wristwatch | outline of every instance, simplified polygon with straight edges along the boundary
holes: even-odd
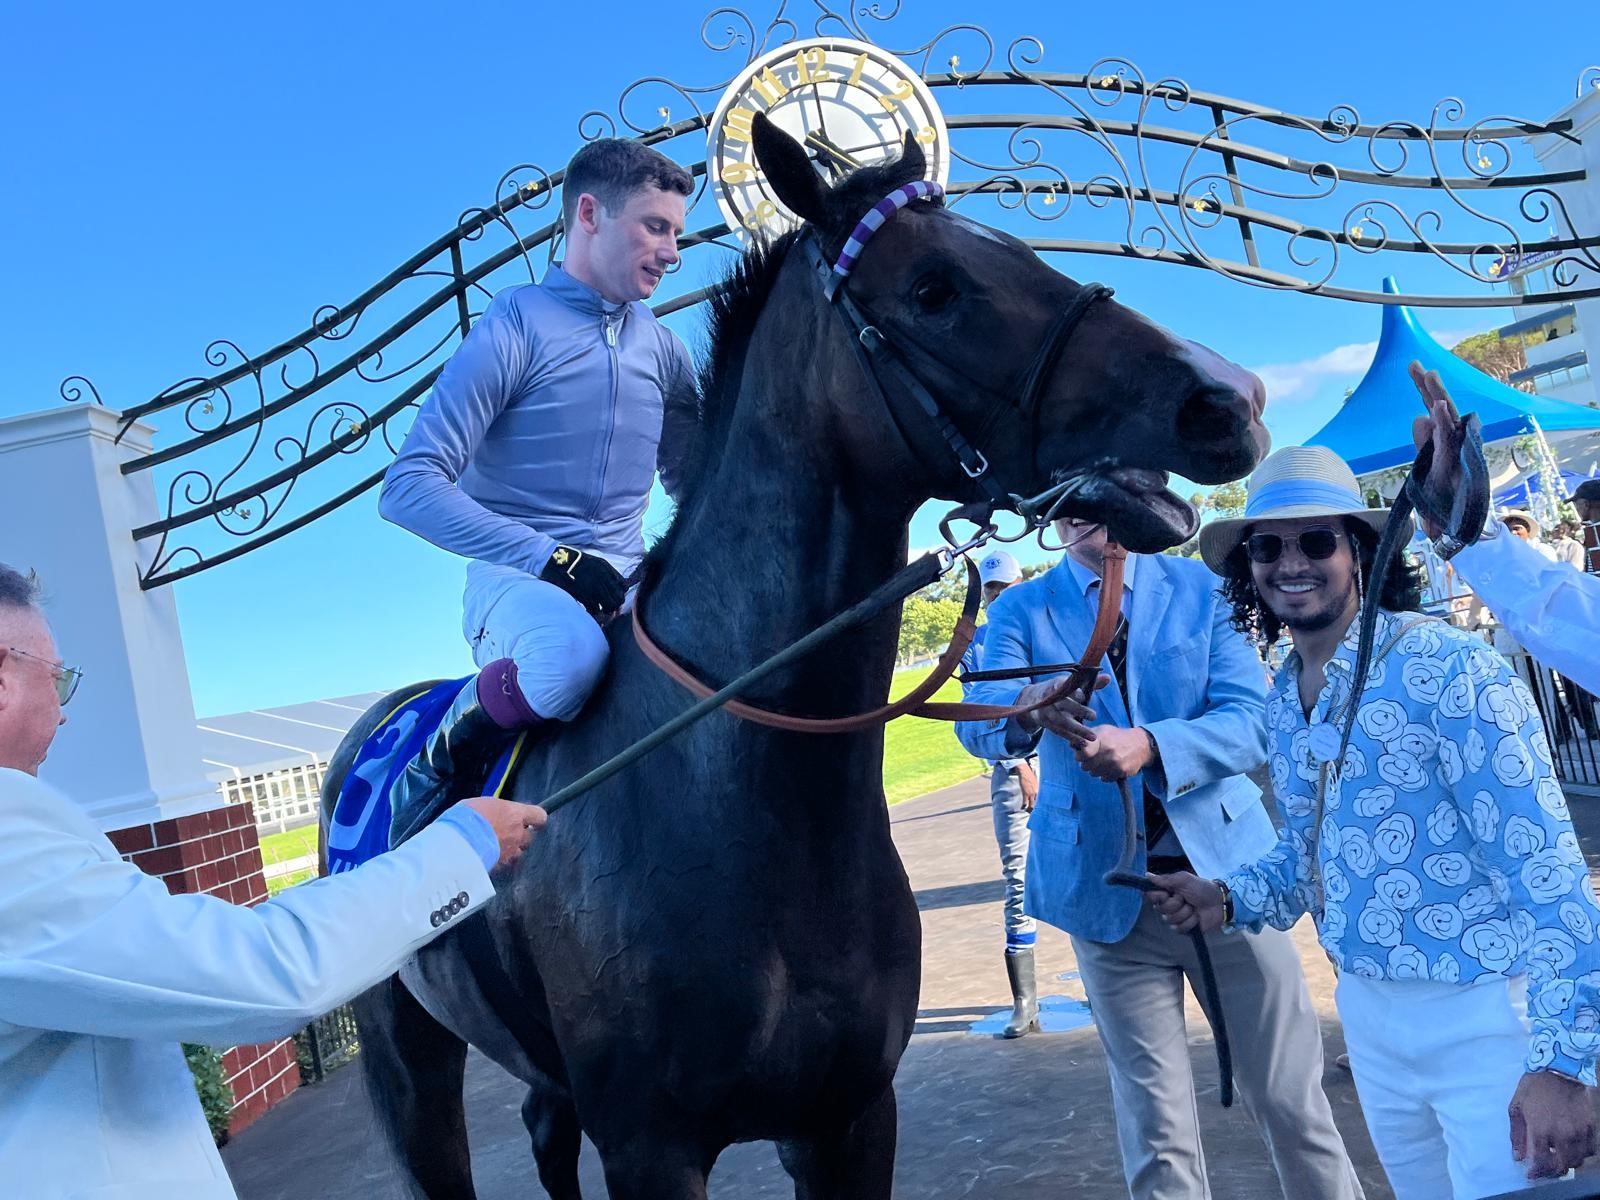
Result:
[[[1578,1077],[1552,1067],[1547,1066],[1539,1069],[1537,1073],[1548,1074],[1583,1088],[1589,1086],[1585,1081]]]
[[[1434,552],[1446,563],[1468,544],[1448,534],[1442,534],[1432,541]],[[1503,526],[1497,518],[1490,514],[1486,521],[1477,541],[1492,540],[1500,536]]]

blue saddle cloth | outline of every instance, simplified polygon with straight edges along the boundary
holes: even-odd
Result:
[[[392,814],[391,791],[409,764],[426,747],[461,688],[476,677],[444,681],[420,690],[405,699],[368,735],[344,779],[329,822],[327,838],[327,874],[349,871],[390,848]],[[499,759],[484,788],[486,794],[499,795],[525,739],[519,738]]]

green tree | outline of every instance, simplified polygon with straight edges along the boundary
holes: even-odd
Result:
[[[1245,481],[1234,481],[1216,486],[1206,491],[1194,493],[1190,498],[1190,502],[1204,520],[1208,518],[1233,518],[1243,515],[1247,494]],[[1199,558],[1198,541],[1196,537],[1165,552],[1171,555],[1192,558]]]
[[[1243,480],[1221,484],[1204,492],[1195,493],[1191,498],[1191,502],[1204,518],[1208,514],[1215,517],[1229,518],[1242,516],[1248,494]]]
[[[1546,339],[1542,331],[1520,337],[1503,338],[1494,330],[1466,338],[1451,349],[1453,354],[1501,382],[1527,392],[1534,391],[1531,381],[1511,382],[1510,375],[1526,367],[1525,346],[1540,344]]]
[[[904,664],[932,653],[946,644],[962,611],[961,602],[954,598],[933,599],[920,592],[906,601],[902,613],[898,651],[900,662]]]

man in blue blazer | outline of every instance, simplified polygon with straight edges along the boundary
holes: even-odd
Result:
[[[1103,882],[1122,850],[1123,820],[1117,781],[1127,779],[1141,811],[1141,834],[1155,838],[1150,855],[1141,836],[1134,872],[1186,862],[1203,878],[1223,874],[1269,850],[1277,838],[1256,786],[1244,774],[1265,762],[1264,665],[1236,631],[1203,563],[1177,557],[1129,555],[1121,604],[1125,632],[1106,659],[1104,685],[1085,706],[1064,699],[1029,717],[968,725],[961,740],[975,752],[998,760],[1039,749],[1040,789],[1031,820],[1025,902],[1028,913],[1068,932],[1109,1065],[1125,1176],[1133,1200],[1189,1200],[1209,1196],[1184,1021],[1183,976],[1199,980],[1192,942],[1168,929],[1132,889]],[[1231,1040],[1239,1095],[1266,1139],[1286,1200],[1348,1200],[1363,1195],[1321,1088],[1323,1061],[1320,1032],[1295,949],[1285,934],[1208,939]],[[1106,532],[1099,525],[1063,520],[1055,526],[1068,552],[1056,569],[1001,594],[989,609],[984,667],[998,669],[1074,661],[1087,645],[1097,605]],[[1053,680],[983,682],[967,697],[976,703],[1013,704],[1040,700]]]
[[[410,954],[495,894],[486,870],[515,860],[544,819],[543,809],[492,798],[463,801],[401,847],[346,873],[308,883],[250,909],[204,895],[170,895],[163,883],[126,862],[80,808],[36,778],[80,675],[60,660],[32,578],[0,563],[0,1063],[0,1195],[36,1200],[232,1200],[235,1194],[211,1139],[179,1042],[245,1044],[283,1037],[391,974]]]

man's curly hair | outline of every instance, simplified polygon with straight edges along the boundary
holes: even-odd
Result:
[[[1242,541],[1225,560],[1219,593],[1231,606],[1230,624],[1254,644],[1264,659],[1268,648],[1277,642],[1285,627],[1263,601],[1254,583],[1249,560]],[[1394,612],[1419,610],[1422,596],[1422,568],[1406,555],[1402,544],[1396,547],[1384,583],[1379,607]],[[1379,538],[1377,532],[1364,522],[1348,517],[1341,519],[1342,526],[1356,548],[1363,580],[1371,580]]]

